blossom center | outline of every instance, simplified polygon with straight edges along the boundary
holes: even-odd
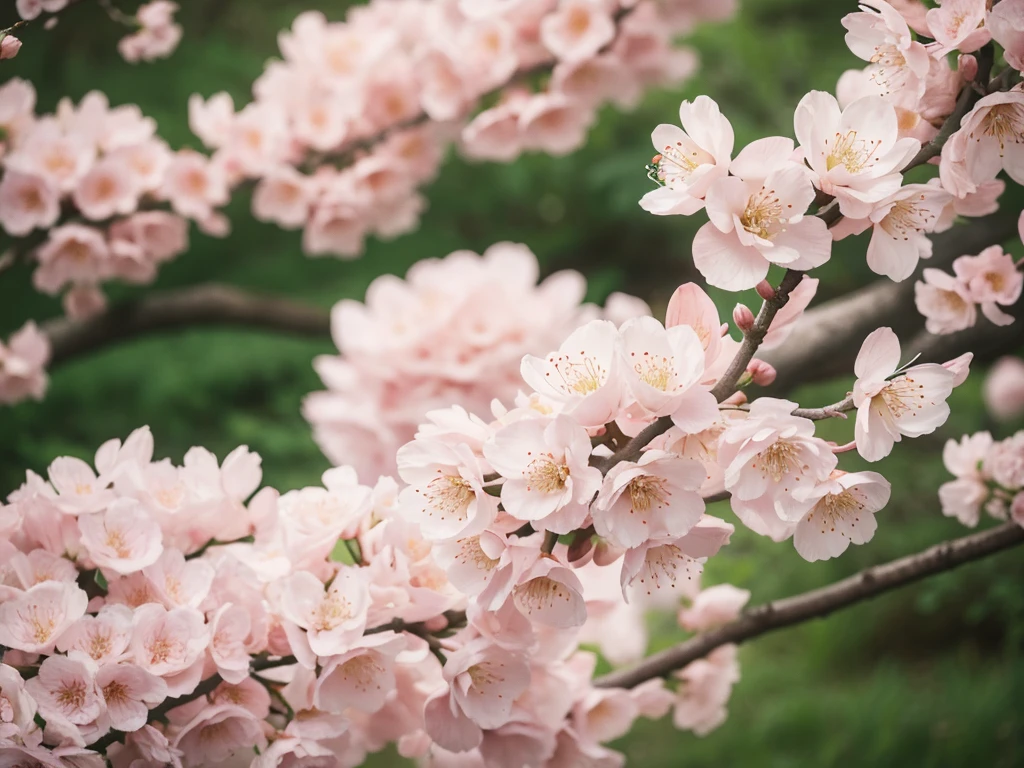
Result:
[[[799,465],[799,448],[788,440],[780,439],[765,449],[754,463],[754,469],[760,464],[762,476],[769,477],[776,482],[780,482],[782,478]]]
[[[893,238],[898,239],[909,240],[910,233],[925,231],[935,217],[927,211],[918,207],[917,203],[907,200],[901,200],[896,202],[881,223],[882,229]]]
[[[313,628],[318,631],[330,631],[352,617],[351,605],[348,600],[337,594],[328,594],[315,609],[314,614]]]
[[[653,507],[661,508],[667,506],[671,492],[667,489],[665,479],[660,477],[647,475],[635,478],[628,485],[632,510],[637,512],[646,513]]]
[[[606,374],[605,369],[592,357],[583,356],[580,361],[572,361],[565,357],[549,358],[549,360],[562,380],[562,388],[567,394],[586,395],[599,389]]]
[[[556,462],[550,453],[539,457],[531,462],[525,474],[528,482],[527,490],[537,490],[543,493],[550,493],[563,491],[570,474],[570,468],[564,463]]]
[[[839,166],[844,166],[849,173],[858,173],[864,169],[872,158],[872,154],[879,148],[881,141],[869,141],[859,138],[856,130],[850,130],[843,134],[836,132],[833,146],[829,154],[826,158],[826,167],[829,172]]]
[[[1024,112],[1018,104],[1000,104],[992,107],[982,122],[982,129],[985,136],[996,139],[999,143],[1001,156],[1007,143],[1020,143],[1024,138]]]
[[[429,501],[433,509],[438,511],[442,519],[447,519],[452,516],[462,520],[466,519],[468,507],[475,497],[473,490],[468,482],[463,478],[452,475],[445,475],[431,480],[426,489],[426,497]]]
[[[56,697],[56,702],[63,708],[70,710],[79,710],[84,706],[86,699],[86,694],[85,683],[79,679],[73,681],[64,683],[58,691]]]
[[[750,197],[740,218],[740,222],[745,230],[764,240],[771,240],[781,231],[778,227],[782,217],[783,207],[780,199],[774,190],[768,190],[763,188],[754,195]]]

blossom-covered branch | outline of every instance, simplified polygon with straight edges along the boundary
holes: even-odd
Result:
[[[772,631],[826,616],[838,610],[939,573],[946,572],[966,563],[1024,544],[1024,528],[1014,523],[1008,523],[989,530],[941,543],[918,553],[867,569],[831,585],[802,594],[770,602],[749,610],[732,622],[653,655],[633,667],[615,671],[594,680],[596,686],[632,688],[652,678],[665,677],[726,644],[740,643]]]

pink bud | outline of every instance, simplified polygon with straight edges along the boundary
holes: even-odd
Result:
[[[0,60],[13,59],[18,53],[23,43],[15,36],[8,34],[3,37],[0,41]]]
[[[739,303],[734,307],[732,315],[733,321],[739,329],[745,333],[750,331],[754,324],[755,319],[751,310],[744,305]]]
[[[597,542],[593,551],[593,560],[597,565],[602,566],[610,565],[618,560],[625,552],[625,550],[614,546],[602,539]]]
[[[448,619],[443,615],[442,615],[431,618],[424,622],[424,628],[429,632],[437,632],[442,631],[448,627]]]
[[[759,296],[766,301],[774,298],[776,294],[775,290],[767,280],[762,280],[757,284],[755,288]]]
[[[978,72],[978,62],[974,55],[966,54],[961,54],[958,58],[958,72],[964,82],[969,82],[974,80]]]
[[[777,371],[772,365],[762,360],[754,359],[748,365],[746,371],[751,377],[752,382],[759,386],[768,386],[774,382],[777,376]]]

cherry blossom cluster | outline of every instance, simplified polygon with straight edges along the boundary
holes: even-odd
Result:
[[[710,285],[729,290],[750,289],[764,279],[771,264],[806,272],[829,260],[832,241],[871,230],[866,263],[875,272],[899,282],[912,275],[920,259],[932,256],[928,234],[951,228],[958,216],[979,216],[994,212],[1005,184],[995,177],[1001,169],[1020,183],[1024,174],[1013,166],[1024,145],[1024,92],[1007,77],[989,82],[973,53],[993,39],[1002,44],[1011,68],[1021,61],[1015,54],[1024,36],[1024,3],[1004,1],[990,10],[984,0],[946,3],[925,13],[918,3],[902,3],[899,11],[884,0],[871,0],[843,19],[848,47],[869,66],[845,73],[837,88],[838,98],[819,90],[807,94],[797,106],[794,118],[795,142],[783,136],[753,141],[733,158],[734,131],[713,100],[704,95],[680,107],[681,126],[660,125],[651,136],[657,153],[649,176],[660,185],[640,201],[645,210],[658,215],[690,215],[705,209],[709,219],[693,240],[693,261]],[[925,183],[904,183],[903,173],[936,157],[928,142],[942,148],[939,174]],[[985,94],[943,137],[940,128],[973,93],[977,87]],[[991,306],[1013,293],[992,288],[974,302]],[[907,18],[921,34],[933,36],[928,45],[915,39]],[[957,71],[950,68],[947,53],[961,52]],[[997,310],[988,316],[1005,317]]]
[[[1000,306],[1009,307],[1016,303],[1024,286],[1024,277],[1009,254],[1005,253],[999,245],[994,245],[973,256],[962,256],[953,261],[953,275],[937,269],[924,269],[922,279],[915,284],[915,299],[918,310],[926,319],[926,329],[932,334],[948,334],[971,327],[977,322],[978,308],[992,324],[1001,326],[1011,324],[1015,317],[1003,311]]]
[[[943,456],[946,469],[957,478],[939,487],[939,497],[944,515],[954,517],[966,526],[973,527],[978,525],[982,511],[999,520],[1012,519],[1024,527],[1024,431],[1001,441],[995,441],[988,431],[962,437],[960,441],[950,439],[945,445]]]
[[[472,413],[487,413],[492,400],[511,401],[521,387],[520,362],[524,354],[540,354],[557,344],[580,325],[599,316],[619,321],[651,312],[644,302],[622,294],[611,294],[603,312],[597,306],[582,304],[587,282],[577,271],[562,271],[537,284],[540,267],[534,254],[524,245],[499,242],[480,256],[465,250],[440,259],[422,260],[412,267],[404,281],[389,275],[377,278],[368,289],[364,303],[346,299],[338,303],[332,313],[332,333],[341,355],[318,357],[314,364],[328,390],[309,395],[302,411],[312,425],[315,439],[330,460],[354,465],[363,479],[395,473],[395,451],[412,438],[428,411],[458,405]]]
[[[455,139],[466,157],[509,162],[526,150],[562,155],[580,147],[600,105],[609,101],[623,107],[634,105],[645,87],[678,82],[695,70],[696,55],[672,42],[702,20],[725,18],[735,10],[732,0],[442,0],[375,1],[351,9],[345,22],[328,22],[320,12],[304,12],[279,39],[282,59],[273,61],[253,86],[254,100],[237,111],[227,93],[190,100],[192,130],[214,153],[214,164],[227,170],[231,182],[256,181],[252,210],[256,218],[303,231],[303,248],[308,255],[359,256],[368,235],[391,238],[414,228],[425,203],[417,189],[436,174],[446,147]],[[498,103],[481,111],[483,96],[499,92]],[[552,70],[550,81],[537,88],[537,74]]]
[[[28,398],[42,400],[48,385],[46,369],[50,356],[50,345],[48,337],[30,320],[18,331],[11,335],[7,343],[0,342],[0,404],[12,405]]]
[[[31,84],[15,77],[0,87],[0,128],[2,132],[2,177],[0,181],[0,227],[27,248],[25,254],[37,263],[32,279],[37,289],[52,296],[63,293],[66,313],[81,318],[102,309],[106,301],[99,286],[112,279],[144,284],[154,280],[160,265],[187,250],[189,217],[210,233],[224,233],[228,222],[214,209],[229,199],[223,172],[201,154],[185,150],[174,153],[155,133],[156,124],[133,105],[110,107],[106,97],[96,91],[85,96],[77,106],[64,99],[53,114],[35,114],[35,91]],[[167,202],[171,211],[154,208]]]
[[[130,15],[117,8],[108,0],[100,3],[113,20],[133,29],[132,33],[123,38],[118,45],[118,49],[124,59],[130,62],[149,61],[170,56],[177,47],[182,37],[182,28],[173,19],[180,6],[170,0],[152,0],[139,6],[135,14]],[[47,27],[57,22],[57,14],[64,10],[73,0],[16,0],[15,8],[24,21],[33,21],[45,15]],[[9,35],[0,40],[0,47],[9,49],[0,51],[0,58],[12,58],[20,48],[20,41]],[[6,39],[14,42],[5,44]]]
[[[720,724],[738,669],[734,647],[726,646],[678,671],[678,692],[653,679],[630,690],[593,688],[594,654],[576,648],[588,636],[620,661],[642,656],[646,642],[638,613],[643,595],[626,604],[597,555],[571,565],[566,544],[542,550],[543,533],[513,534],[500,525],[467,539],[425,537],[412,519],[421,517],[415,491],[382,477],[373,488],[358,484],[350,467],[327,471],[322,485],[285,493],[262,488],[260,458],[242,446],[220,462],[202,447],[189,450],[181,466],[153,459],[153,440],[146,427],[99,448],[92,465],[66,456],[53,461],[44,478],[32,472],[0,509],[0,753],[10,765],[102,766],[250,764],[257,768],[313,761],[332,766],[356,766],[389,743],[428,765],[450,765],[456,751],[479,766],[621,765],[621,756],[601,745],[626,733],[638,716],[661,717],[674,707],[677,726],[703,734]],[[689,631],[704,631],[736,617],[750,594],[723,585],[700,592],[693,566],[679,623]],[[711,552],[727,540],[731,525],[703,517],[692,530],[690,547]],[[453,485],[442,507],[449,510],[463,492]],[[351,554],[347,565],[332,555],[341,542]]]

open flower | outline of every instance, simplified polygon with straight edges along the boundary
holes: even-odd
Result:
[[[1024,91],[1015,89],[1010,91],[992,93],[979,100],[971,111],[961,122],[960,128],[943,146],[940,164],[940,178],[944,187],[958,198],[976,192],[982,185],[994,179],[1002,169],[1018,184],[1024,183],[1024,110]]]
[[[734,133],[730,122],[722,115],[716,102],[706,96],[698,96],[693,102],[683,101],[680,106],[680,120],[682,128],[666,124],[659,125],[652,134],[652,141],[657,153],[654,160],[656,180],[663,186],[646,194],[640,202],[641,207],[656,215],[682,214],[691,215],[704,207],[704,199],[710,184],[727,175],[734,143]]]
[[[55,655],[44,658],[37,675],[26,682],[26,689],[38,705],[42,718],[60,717],[76,725],[86,725],[96,720],[104,710],[104,700],[96,684],[96,666],[87,661]]]
[[[951,439],[946,442],[943,452],[943,460],[946,468],[957,478],[940,486],[938,493],[943,514],[948,517],[955,517],[964,525],[975,527],[979,523],[981,507],[989,495],[985,472],[983,468],[984,463],[993,445],[992,435],[987,431],[964,437],[958,442]]]
[[[537,392],[566,404],[565,412],[585,427],[602,426],[617,417],[622,396],[623,379],[618,351],[618,330],[613,322],[594,319],[569,335],[556,352],[552,352],[544,358],[528,355],[523,358],[521,368],[522,378]]]
[[[678,590],[693,593],[699,589],[699,579],[705,560],[718,552],[721,547],[728,543],[735,527],[716,517],[706,515],[684,535],[650,539],[640,546],[628,550],[623,558],[620,580],[624,598],[628,600],[629,589],[641,590],[648,596],[661,591],[673,593]]]
[[[719,416],[717,399],[699,384],[705,377],[705,349],[698,335],[689,325],[679,324],[667,329],[656,319],[649,317],[638,317],[625,322],[620,330],[621,350],[623,369],[630,393],[642,410],[643,417],[671,416],[674,423],[686,432],[699,432],[717,421]]]
[[[870,0],[861,6],[861,11],[848,14],[841,20],[847,31],[846,42],[853,54],[870,63],[866,71],[867,78],[877,93],[898,104],[914,107],[924,92],[930,64],[930,57],[924,45],[914,40],[907,23],[897,10],[884,0]]]
[[[791,535],[793,527],[816,502],[811,496],[817,484],[827,479],[838,461],[826,442],[814,436],[814,422],[791,414],[798,405],[789,401],[762,397],[752,402],[748,418],[731,421],[720,438],[718,460],[725,473],[725,486],[732,494],[731,503],[733,510],[748,527],[762,535],[767,535],[778,541]]]
[[[796,110],[794,119],[796,135],[806,161],[814,173],[814,184],[823,192],[837,198],[840,211],[849,218],[860,219],[870,216],[876,204],[898,191],[902,181],[901,172],[920,148],[920,141],[912,138],[898,138],[899,128],[896,109],[881,96],[866,96],[856,100],[841,111],[833,95],[820,91],[811,91],[801,100]]]
[[[311,573],[299,571],[279,583],[280,591],[277,596],[282,616],[287,620],[285,627],[294,652],[300,661],[312,667],[313,656],[328,656],[344,653],[359,639],[365,629],[369,598],[366,577],[356,567],[342,567],[328,588]],[[294,628],[301,628],[305,633],[297,632]]]
[[[977,308],[969,293],[967,286],[961,281],[946,273],[936,269],[925,269],[922,273],[923,280],[915,283],[915,303],[918,310],[926,319],[926,330],[933,334],[946,334],[972,327],[977,319]]]
[[[770,138],[757,141],[745,148],[733,162],[732,170],[736,175],[716,181],[708,190],[706,205],[710,221],[699,230],[693,241],[694,264],[711,285],[728,290],[744,290],[752,287],[765,278],[772,263],[803,271],[826,263],[831,253],[832,238],[824,221],[817,217],[804,215],[815,195],[810,176],[804,168],[790,161],[793,149],[791,140]]]
[[[505,478],[500,493],[505,510],[517,519],[537,522],[540,527],[560,533],[568,533],[581,525],[588,514],[590,502],[601,484],[601,471],[589,466],[591,443],[586,430],[567,416],[560,415],[552,419],[525,418],[501,428],[484,447],[484,454],[493,468]]]
[[[898,371],[901,352],[898,337],[889,327],[883,327],[873,332],[865,339],[855,363],[856,380],[853,392],[854,405],[858,408],[855,431],[857,450],[867,461],[878,461],[890,453],[895,442],[899,442],[903,436],[916,437],[932,432],[948,419],[949,407],[946,401],[953,389],[955,374],[940,364],[925,364],[913,366],[902,372]]]
[[[999,305],[1008,306],[1013,305],[1019,298],[1024,287],[1024,277],[1018,269],[1012,257],[1004,252],[999,244],[987,248],[976,256],[961,256],[953,262],[953,269],[956,277],[966,288],[967,294],[973,302],[980,304],[982,312],[995,325],[1009,325],[1015,318],[999,309]]]
[[[22,593],[0,604],[0,645],[31,653],[47,653],[51,651],[55,643],[72,624],[85,614],[88,598],[85,592],[74,583],[47,581],[36,585]]]
[[[701,520],[705,506],[699,490],[706,477],[705,470],[699,462],[652,449],[645,452],[638,462],[618,462],[608,473],[592,510],[595,531],[616,546],[628,548],[639,546],[649,539],[683,535]]]
[[[425,711],[426,729],[431,738],[440,746],[451,751],[467,751],[479,745],[483,737],[483,729],[491,730],[506,724],[511,717],[514,701],[528,687],[530,680],[530,669],[522,656],[501,648],[486,638],[481,637],[468,643],[450,656],[444,666],[443,673],[447,685],[445,690],[427,701]]]
[[[811,495],[819,499],[807,516],[798,523],[794,535],[794,546],[801,557],[811,562],[840,556],[850,544],[865,544],[872,538],[876,529],[875,513],[888,503],[891,487],[885,478],[874,472],[846,473],[838,470],[833,472],[829,480],[819,485]]]
[[[140,503],[131,499],[118,499],[106,511],[80,517],[79,526],[82,533],[82,541],[90,557],[97,566],[121,574],[126,574],[141,570],[155,563],[163,550],[161,528],[149,515]]]
[[[160,704],[166,697],[167,687],[165,681],[132,663],[103,665],[97,672],[95,682],[102,695],[106,710],[106,717],[111,728],[127,732],[136,731],[147,724],[150,709]]]
[[[873,226],[872,235],[867,251],[867,265],[877,274],[884,275],[897,282],[904,280],[912,274],[920,258],[930,258],[932,251],[932,242],[926,235],[934,230],[939,217],[950,198],[949,193],[939,187],[929,184],[909,184],[900,188],[898,192],[879,203],[869,217]]]

